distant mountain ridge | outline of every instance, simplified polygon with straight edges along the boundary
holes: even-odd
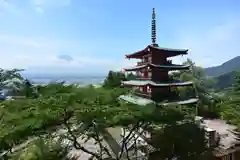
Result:
[[[236,74],[237,76],[237,71],[231,71],[233,72],[226,73],[214,78],[216,82],[212,87],[216,89],[224,89],[232,86],[235,80]]]
[[[228,61],[227,61],[221,65],[213,67],[205,68],[204,71],[206,76],[213,77],[216,81],[216,82],[212,87],[216,89],[222,89],[230,87],[234,82],[235,78],[237,74],[237,71],[240,70],[240,56],[238,56],[234,58]]]
[[[206,76],[214,77],[218,77],[219,76],[233,71],[240,70],[240,56],[238,56],[218,66],[205,68],[205,70],[204,71]]]

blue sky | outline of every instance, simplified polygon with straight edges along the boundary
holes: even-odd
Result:
[[[110,69],[114,70],[133,65],[135,61],[124,60],[124,55],[142,49],[151,42],[150,35],[151,16],[152,8],[155,7],[157,15],[157,41],[160,46],[174,48],[188,48],[190,51],[188,57],[192,59],[199,65],[206,67],[220,64],[227,60],[239,55],[240,46],[239,42],[240,36],[240,1],[236,0],[152,0],[145,1],[128,0],[0,0],[0,52],[1,56],[0,63],[2,68],[25,68],[28,72],[47,73],[87,73],[91,74],[100,73],[105,73]],[[186,59],[186,57],[174,59],[176,63],[180,63]]]

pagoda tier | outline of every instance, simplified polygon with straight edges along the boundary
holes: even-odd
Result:
[[[176,88],[179,87],[189,86],[193,87],[193,82],[190,81],[184,82],[172,80],[171,82],[159,82],[148,80],[132,80],[128,81],[122,81],[122,86],[126,86],[133,87],[131,93],[136,96],[140,96],[140,97],[149,99],[153,101],[158,102],[169,100],[173,101],[177,98],[179,97],[178,92],[175,91],[179,90]]]
[[[186,82],[177,82],[173,83],[175,82],[171,83],[160,83],[159,81],[159,83],[148,80],[144,81],[136,80],[131,80],[129,81],[123,81],[122,83],[123,85],[134,86],[147,86],[162,87],[180,86],[189,86],[193,85],[193,82],[190,81]]]
[[[130,59],[131,58],[141,59],[143,56],[151,54],[160,54],[163,57],[172,57],[180,55],[186,55],[188,51],[187,49],[176,49],[166,48],[158,47],[153,45],[149,45],[144,49],[128,55],[126,55],[126,58]],[[155,55],[151,55],[153,56]]]
[[[148,62],[148,63],[142,65],[139,63],[141,65],[134,66],[136,67],[126,68],[123,70],[128,71],[137,71],[141,69],[147,69],[145,68],[149,69],[156,68],[165,69],[170,71],[177,70],[188,70],[190,69],[190,65],[179,65],[173,64],[157,65],[153,64]]]

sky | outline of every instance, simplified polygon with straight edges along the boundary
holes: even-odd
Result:
[[[137,61],[124,59],[124,55],[140,50],[144,48],[151,43],[151,20],[152,8],[155,7],[157,24],[157,43],[162,47],[166,47],[180,49],[189,49],[189,55],[174,59],[174,62],[181,63],[188,58],[192,59],[198,65],[205,67],[218,65],[230,59],[240,55],[240,1],[236,0],[152,0],[145,1],[129,0],[0,0],[0,68],[8,69],[13,68],[20,68],[24,69],[29,73],[50,74],[54,73],[63,74],[104,74],[110,70],[118,70],[122,68],[132,66]]]

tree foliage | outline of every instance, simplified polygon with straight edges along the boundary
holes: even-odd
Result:
[[[232,89],[228,92],[228,96],[226,94],[227,99],[221,105],[222,113],[221,111],[222,118],[228,121],[228,122],[238,126],[238,131],[240,127],[239,123],[240,125],[240,73],[238,73],[235,79],[235,83],[233,85]]]
[[[217,104],[221,102],[222,100],[220,97],[212,92],[209,87],[210,86],[215,83],[214,79],[212,78],[207,78],[204,73],[202,68],[196,65],[192,60],[188,59],[187,61],[183,63],[183,64],[191,66],[191,70],[175,72],[171,76],[175,79],[179,79],[185,81],[190,81],[194,82],[194,86],[192,87],[179,87],[178,90],[180,92],[180,96],[185,97],[190,97],[194,95],[198,97],[199,99],[198,106],[200,106],[198,109],[198,113],[199,115],[204,117],[215,118],[219,117],[219,107]]]
[[[179,160],[199,160],[203,159],[204,154],[202,153],[206,152],[206,142],[204,136],[204,130],[200,128],[195,123],[189,122],[185,122],[187,123],[175,124],[170,126],[166,126],[164,129],[155,131],[153,134],[153,143],[152,143],[154,147],[159,149],[158,153],[159,151],[158,157],[163,159],[167,157],[169,159],[177,158]]]
[[[70,133],[75,135],[68,136],[78,137],[84,134],[88,133],[89,136],[97,140],[96,133],[99,132],[103,132],[110,127],[134,125],[140,123],[145,124],[150,122],[157,125],[162,124],[173,124],[177,121],[180,121],[186,118],[186,112],[182,111],[180,107],[173,106],[171,107],[162,107],[160,110],[153,105],[143,107],[124,103],[117,100],[117,96],[126,92],[120,88],[111,90],[107,90],[102,88],[97,89],[92,87],[82,88],[78,88],[73,85],[65,85],[55,83],[57,84],[51,84],[39,87],[39,96],[36,98],[32,98],[10,101],[6,101],[1,104],[1,125],[0,140],[2,151],[7,150],[22,142],[30,137],[47,134],[55,132],[60,128],[69,127],[68,133]],[[75,130],[71,133],[72,126],[77,126],[80,125],[84,128]],[[97,132],[93,129],[96,123],[98,127]],[[75,145],[75,146],[83,150],[82,146]],[[75,139],[69,138],[73,141]]]
[[[14,153],[5,158],[5,159],[12,160],[67,160],[69,159],[67,156],[69,149],[66,147],[61,146],[61,142],[59,141],[55,141],[49,137],[44,139],[41,138],[33,141],[28,147]]]
[[[121,83],[121,81],[129,80],[133,80],[137,77],[132,73],[128,73],[130,74],[119,72],[109,71],[108,75],[104,81],[103,87],[107,88],[111,88],[120,87]]]
[[[23,87],[24,78],[20,75],[20,72],[24,70],[18,69],[8,70],[0,69],[0,87],[1,91],[3,89],[7,89],[13,93],[11,94],[17,94]]]
[[[69,153],[69,148],[73,148],[89,154],[96,159],[102,159],[107,156],[108,157],[119,160],[124,158],[131,159],[124,148],[126,144],[131,138],[132,132],[124,139],[117,154],[112,153],[112,147],[117,146],[112,143],[103,146],[104,142],[108,142],[112,141],[110,136],[107,133],[108,128],[120,127],[133,129],[136,130],[140,128],[152,126],[162,126],[161,135],[166,138],[163,142],[169,147],[164,149],[160,154],[163,158],[168,158],[170,151],[174,156],[187,158],[187,155],[196,156],[206,149],[201,141],[204,136],[201,131],[195,139],[196,128],[193,124],[193,120],[192,109],[182,106],[165,106],[157,107],[153,104],[146,106],[138,106],[133,104],[122,102],[118,100],[119,95],[126,94],[126,89],[117,87],[120,85],[120,81],[126,79],[125,74],[110,72],[102,88],[95,88],[91,86],[81,88],[75,85],[66,85],[63,83],[53,83],[46,85],[33,87],[30,83],[25,83],[25,89],[31,89],[28,93],[25,99],[18,99],[11,101],[5,101],[0,104],[0,151],[5,155],[10,155],[17,157],[27,156],[24,158],[33,157],[28,159],[41,159],[46,156],[53,157],[60,159],[64,157],[66,145]],[[70,142],[63,145],[59,143],[57,148],[52,149],[50,143],[55,144],[54,140],[45,142],[47,135],[54,135]],[[99,149],[96,151],[89,150],[83,143],[79,143],[79,137],[85,137],[86,141],[94,140]],[[193,147],[186,150],[180,148],[180,144],[188,144]],[[19,148],[19,144],[23,144],[30,140],[29,145],[26,145],[27,149]],[[39,140],[40,135],[45,141],[41,141],[36,145],[35,140]],[[187,138],[180,138],[180,135],[191,137],[191,141]],[[173,145],[178,146],[175,150],[170,149]],[[176,125],[187,121],[186,125]],[[156,148],[161,148],[164,146],[159,146],[155,145]],[[34,87],[36,92],[31,92]],[[173,135],[178,132],[179,136]],[[31,96],[33,93],[38,96]],[[43,147],[45,145],[50,147]]]
[[[103,86],[104,87],[108,88],[112,88],[119,87],[121,85],[121,81],[126,80],[126,77],[124,73],[119,72],[109,71],[108,75],[105,80]]]

